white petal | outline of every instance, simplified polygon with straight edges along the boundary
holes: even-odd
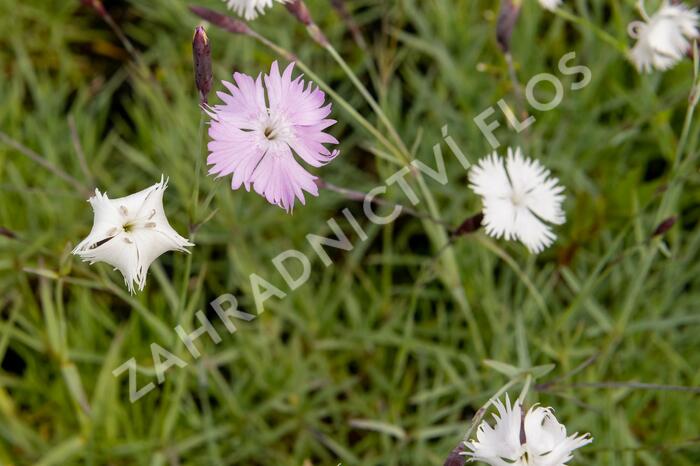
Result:
[[[573,451],[586,445],[591,443],[593,440],[589,434],[579,435],[577,433],[562,440],[547,454],[540,458],[542,466],[563,466],[573,458]]]
[[[140,289],[143,289],[139,264],[139,253],[135,243],[127,238],[126,234],[120,234],[110,239],[104,243],[94,248],[81,250],[76,253],[82,260],[93,264],[97,262],[103,262],[108,264],[121,272],[124,278],[125,283],[130,293],[134,293],[134,283],[138,284]]]
[[[525,204],[529,210],[541,219],[547,222],[560,225],[565,223],[565,214],[562,208],[562,204],[564,200],[563,192],[564,188],[558,185],[558,180],[555,178],[549,178],[531,189],[525,198]]]
[[[562,0],[539,0],[539,4],[544,8],[551,11],[555,10],[562,2]]]
[[[630,53],[630,58],[640,72],[648,72],[655,68],[662,71],[670,68],[683,59],[690,49],[692,40],[700,36],[698,29],[698,21],[700,17],[695,9],[691,9],[682,4],[672,5],[665,1],[662,6],[646,23],[635,22],[630,25],[630,34],[638,40]]]
[[[505,404],[498,400],[494,403],[498,413],[493,415],[495,422],[493,427],[485,420],[477,427],[477,440],[465,443],[470,451],[467,455],[473,460],[483,461],[494,466],[511,466],[521,464],[520,459],[524,452],[524,447],[520,444],[521,408],[519,404],[512,406],[507,395]]]
[[[515,222],[517,226],[517,237],[528,249],[532,253],[539,253],[547,247],[551,245],[556,237],[551,228],[540,220],[526,208],[521,208],[517,210]]]
[[[577,434],[567,438],[566,427],[558,422],[551,408],[533,407],[526,416],[524,424],[528,454],[534,460],[533,465],[540,466],[564,466],[572,457],[572,451],[593,441],[589,435],[578,436]]]
[[[122,219],[117,210],[112,204],[106,193],[101,193],[96,188],[95,195],[89,199],[94,215],[93,226],[88,236],[76,246],[72,253],[76,254],[81,251],[94,247],[95,245],[103,242],[109,238],[114,236],[121,231]]]
[[[630,58],[640,72],[645,73],[650,72],[654,63],[654,51],[646,41],[639,40],[632,49],[630,53]]]
[[[482,197],[485,231],[488,235],[509,240],[517,239],[523,242],[531,252],[539,252],[552,243],[555,237],[546,222],[562,225],[565,221],[565,215],[562,208],[564,188],[559,185],[557,179],[550,176],[550,171],[535,160],[524,157],[520,149],[508,148],[506,162],[495,153],[481,160],[469,173],[470,188]]]
[[[147,273],[152,263],[163,254],[170,251],[188,252],[185,247],[194,245],[178,234],[168,225],[164,228],[158,227],[151,229],[140,229],[136,230],[132,233],[132,237],[138,251],[138,265],[140,281],[139,286],[141,291],[145,284]]]
[[[494,418],[496,422],[493,427],[484,420],[477,429],[477,439],[465,442],[469,461],[480,461],[493,466],[564,466],[572,458],[574,450],[593,441],[588,434],[567,436],[565,426],[558,422],[551,408],[534,407],[530,409],[523,419],[519,403],[512,407],[507,396],[505,405],[499,401],[495,403],[498,413]],[[521,439],[521,427],[524,431],[524,438]]]
[[[549,171],[542,166],[537,160],[524,158],[519,147],[514,151],[508,147],[508,155],[506,164],[507,172],[514,193],[527,193],[545,182],[549,175]]]
[[[558,444],[566,438],[566,432],[565,427],[557,422],[550,408],[532,407],[527,414],[524,423],[524,429],[529,451],[539,456],[549,452]]]
[[[130,218],[134,218],[138,217],[140,213],[147,212],[147,209],[151,209],[155,208],[160,210],[159,214],[163,212],[162,203],[162,193],[167,187],[167,181],[162,178],[159,182],[143,190],[128,196],[111,200],[112,205],[122,214],[126,208],[126,217]]]
[[[73,253],[80,256],[84,261],[108,263],[120,271],[130,292],[134,293],[134,282],[140,291],[144,287],[148,269],[153,261],[167,251],[186,251],[186,247],[194,245],[181,236],[170,226],[163,208],[163,193],[168,183],[161,178],[160,182],[144,190],[132,195],[112,200],[96,191],[96,195],[90,201],[93,207],[95,220],[91,233],[74,249]]]
[[[228,7],[247,20],[255,19],[258,15],[263,13],[265,9],[272,5],[272,0],[223,0],[227,3]],[[289,0],[277,0],[278,2],[283,3]]]
[[[495,151],[491,155],[483,158],[474,166],[469,170],[469,176],[470,188],[476,193],[484,197],[498,197],[509,198],[512,193],[510,182],[503,161]]]
[[[503,199],[494,197],[492,198],[485,198],[483,202],[483,212],[484,218],[482,222],[486,233],[490,236],[497,238],[505,237],[506,240],[512,240],[517,238],[518,227],[516,222],[517,216],[516,208],[510,199]]]

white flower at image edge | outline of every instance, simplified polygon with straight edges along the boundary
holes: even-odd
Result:
[[[143,291],[149,266],[162,254],[169,251],[189,252],[184,248],[195,245],[175,231],[170,225],[166,217],[163,206],[163,195],[168,183],[161,178],[160,182],[144,190],[126,197],[115,199],[109,199],[106,193],[101,193],[96,188],[95,195],[89,199],[94,213],[94,222],[90,234],[71,252],[91,264],[98,262],[105,262],[121,272],[130,293],[134,293],[134,285]]]
[[[546,222],[559,225],[565,223],[565,215],[561,206],[564,199],[564,188],[558,185],[558,180],[550,176],[550,172],[537,161],[525,158],[519,148],[514,151],[509,147],[507,159],[503,159],[495,152],[491,155],[481,159],[469,172],[470,189],[482,197],[485,230],[488,235],[498,238],[504,237],[508,240],[519,240],[533,253],[538,253],[553,243],[556,236]]]
[[[464,443],[468,450],[464,454],[472,461],[480,461],[493,466],[564,466],[573,458],[573,451],[594,441],[589,434],[578,435],[578,433],[568,436],[566,427],[558,422],[551,408],[534,406],[523,417],[520,402],[512,406],[507,395],[505,404],[498,399],[495,403],[498,413],[493,415],[495,422],[493,427],[485,420],[477,428],[476,439]]]
[[[555,10],[555,9],[561,5],[562,1],[563,0],[539,0],[539,4],[544,8],[551,11]]]
[[[259,14],[263,14],[265,9],[271,7],[273,4],[273,0],[224,0],[228,7],[234,11],[238,15],[243,17],[247,20],[255,19]],[[279,3],[285,3],[292,0],[275,0]]]
[[[700,16],[697,11],[682,4],[670,4],[665,0],[661,8],[650,18],[644,13],[645,21],[637,21],[630,23],[628,30],[631,37],[638,40],[630,53],[631,60],[640,72],[650,72],[654,68],[663,71],[672,67],[685,57],[691,48],[691,41],[700,37],[698,30],[698,23]]]

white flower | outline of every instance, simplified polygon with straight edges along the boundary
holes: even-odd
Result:
[[[494,414],[495,423],[493,427],[485,420],[477,428],[477,439],[464,442],[468,450],[465,454],[472,461],[480,461],[493,466],[564,466],[573,456],[573,451],[594,441],[589,434],[567,436],[566,427],[557,421],[552,409],[534,406],[523,416],[521,405],[517,402],[513,407],[506,395],[506,404],[498,400],[494,403],[499,414]]]
[[[171,250],[188,252],[185,247],[194,245],[180,235],[170,226],[164,211],[162,202],[167,183],[162,177],[160,182],[144,190],[126,197],[115,199],[109,199],[106,193],[101,193],[96,188],[95,195],[89,199],[94,212],[94,223],[90,233],[72,252],[91,264],[98,262],[105,262],[121,272],[130,293],[134,293],[134,282],[141,291],[145,284],[147,272],[150,266],[160,255]]]
[[[230,9],[240,16],[242,16],[247,20],[255,19],[259,14],[263,14],[264,10],[272,6],[274,0],[224,0]],[[291,0],[275,0],[280,3],[285,3]]]
[[[551,11],[555,10],[555,9],[561,5],[562,1],[563,0],[539,0],[539,4],[544,8]]]
[[[652,67],[662,71],[671,68],[687,54],[691,47],[691,40],[696,39],[700,36],[697,26],[700,16],[697,11],[682,4],[670,4],[665,0],[658,12],[649,18],[642,8],[640,8],[646,21],[633,21],[628,27],[628,31],[631,37],[637,39],[637,42],[630,52],[630,58],[640,72],[651,72]]]
[[[564,199],[564,188],[558,185],[558,180],[550,177],[550,172],[537,161],[524,158],[519,148],[514,151],[509,147],[506,163],[496,152],[482,159],[469,171],[470,188],[482,197],[485,230],[488,235],[498,238],[504,237],[508,240],[519,239],[532,253],[538,253],[553,242],[556,236],[545,222],[562,225],[566,220],[561,205]]]

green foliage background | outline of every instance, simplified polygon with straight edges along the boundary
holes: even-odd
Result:
[[[572,465],[700,465],[700,402],[697,391],[629,385],[633,382],[690,387],[700,386],[699,233],[698,123],[693,121],[680,169],[673,168],[693,77],[689,60],[667,73],[642,76],[589,26],[572,24],[526,0],[513,38],[513,57],[522,83],[541,71],[557,74],[557,60],[570,50],[593,72],[592,84],[578,92],[569,91],[556,110],[541,114],[527,135],[509,130],[503,117],[497,137],[547,164],[567,188],[567,219],[554,246],[535,258],[519,244],[494,241],[479,233],[462,238],[438,255],[445,229],[408,216],[381,228],[362,220],[371,236],[348,253],[336,253],[328,269],[316,260],[308,283],[282,300],[269,300],[266,313],[230,335],[218,324],[223,343],[199,342],[203,357],[194,362],[171,329],[178,324],[195,329],[194,311],[201,309],[222,293],[235,294],[246,311],[254,309],[248,275],[255,272],[285,289],[270,260],[288,247],[310,252],[305,234],[328,234],[327,220],[347,207],[361,217],[361,206],[327,190],[288,215],[251,193],[230,191],[227,181],[206,177],[204,144],[192,75],[190,39],[198,20],[181,0],[106,2],[106,7],[137,48],[142,64],[135,64],[114,34],[91,9],[66,0],[0,0],[0,129],[6,136],[0,147],[0,423],[0,465],[84,465],[439,465],[462,437],[474,412],[509,379],[482,362],[489,358],[523,368],[555,363],[555,370],[535,381],[527,402],[553,406],[570,431],[591,432],[596,442],[580,451]],[[416,157],[431,166],[443,125],[473,161],[490,149],[471,119],[501,98],[516,104],[505,61],[495,42],[496,1],[454,0],[348,1],[371,46],[359,49],[327,1],[308,0],[314,18],[379,101]],[[129,297],[118,274],[103,264],[90,267],[68,253],[89,231],[93,215],[85,199],[95,186],[117,197],[151,186],[163,174],[171,178],[165,205],[172,225],[198,243],[191,256],[168,253],[152,267],[145,292]],[[342,157],[317,173],[337,185],[366,192],[397,169],[377,156],[378,143],[335,104],[333,133],[341,140]],[[338,66],[279,5],[253,23],[254,29],[291,50],[373,123],[376,118]],[[209,27],[217,91],[233,69],[256,75],[278,57],[258,42]],[[441,219],[454,226],[479,210],[479,201],[467,187],[466,173],[443,145],[451,181],[445,186],[426,179]],[[155,378],[149,348],[154,341],[188,361],[186,369],[170,368],[163,384],[135,404],[129,403],[127,375],[115,379],[110,372],[133,355],[139,364],[139,388]],[[626,45],[626,24],[637,18],[632,0],[565,1],[567,8]],[[7,138],[18,141],[79,181],[78,188],[24,156]],[[660,219],[677,214],[679,223],[662,239],[648,240]],[[83,170],[70,129],[71,118],[87,162]],[[406,204],[402,191],[391,188],[387,197]],[[202,4],[225,12],[223,3],[211,0]]]

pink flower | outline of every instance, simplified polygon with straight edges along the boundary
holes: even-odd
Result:
[[[324,105],[325,93],[310,83],[306,85],[301,76],[292,79],[293,62],[280,75],[278,64],[274,62],[268,75],[254,79],[250,76],[238,72],[233,75],[235,83],[223,82],[230,93],[220,92],[216,93],[224,103],[207,110],[211,118],[209,133],[211,140],[208,145],[210,153],[206,162],[211,166],[209,173],[220,177],[232,174],[231,188],[237,191],[243,184],[249,192],[251,187],[271,203],[280,206],[288,212],[293,209],[296,197],[304,205],[304,191],[317,197],[319,189],[315,183],[316,177],[309,173],[297,160],[294,154],[311,166],[320,167],[331,161],[339,154],[338,150],[329,151],[323,144],[339,144],[336,139],[323,131],[334,124],[335,120],[325,118],[331,113],[331,104]]]

